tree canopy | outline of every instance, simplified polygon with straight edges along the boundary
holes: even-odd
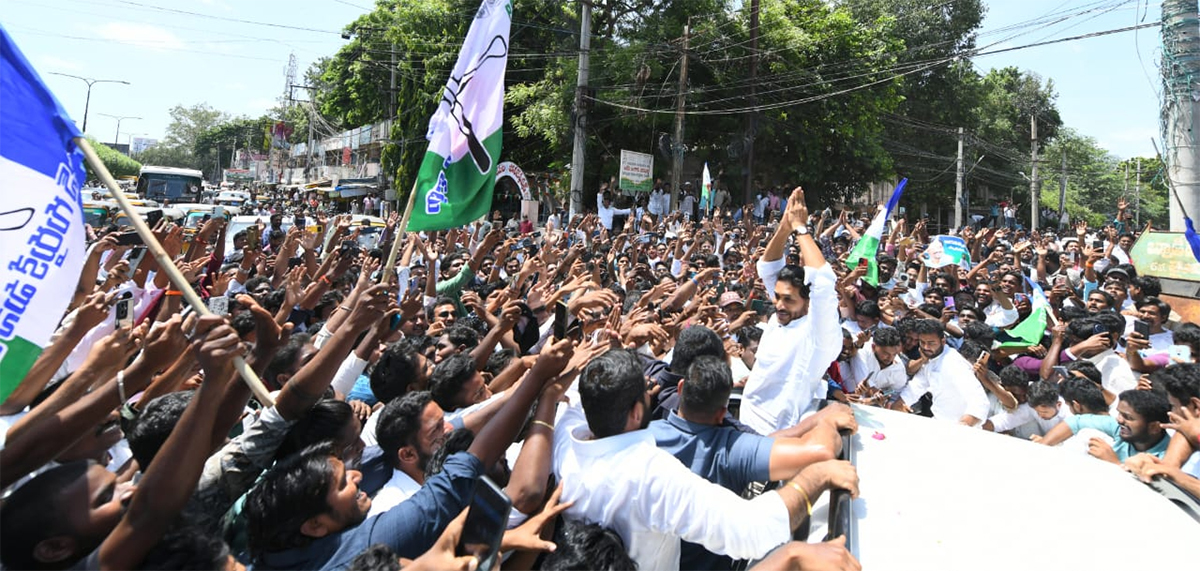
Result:
[[[1009,199],[1028,204],[1032,118],[1036,119],[1044,172],[1051,173],[1065,147],[1069,171],[1080,175],[1068,185],[1068,206],[1084,217],[1112,209],[1106,201],[1124,189],[1123,180],[1086,174],[1113,171],[1116,159],[1062,123],[1053,80],[1011,66],[980,73],[970,60],[985,10],[982,0],[842,0],[761,0],[757,51],[751,49],[751,2],[740,0],[593,0],[589,87],[580,101],[587,109],[585,190],[593,190],[616,172],[622,148],[655,154],[655,176],[667,178],[677,149],[685,155],[684,179],[697,177],[703,161],[738,198],[755,191],[744,184],[747,149],[754,143],[754,179],[763,186],[803,183],[819,204],[854,200],[869,184],[909,177],[908,202],[945,205],[954,197],[959,128],[963,134],[967,203],[977,211],[985,200]],[[350,129],[389,118],[395,100],[392,130],[382,155],[383,167],[401,191],[411,184],[425,151],[424,135],[479,0],[379,0],[374,9],[344,26],[347,41],[337,52],[318,60],[304,74],[313,105],[279,105],[260,118],[233,118],[204,104],[175,107],[165,142],[143,154],[147,161],[214,172],[221,156],[237,147],[265,148],[268,126],[282,119],[293,129],[292,142],[304,141],[309,120],[325,131]],[[577,116],[575,106],[580,3],[566,0],[514,0],[506,90],[504,159],[518,162],[527,172],[566,174]],[[674,121],[684,54],[688,60],[683,141],[675,141]],[[1152,193],[1142,205],[1145,216],[1164,216],[1166,199]],[[1057,208],[1057,193],[1043,191],[1043,203]],[[757,56],[759,73],[751,75],[749,62]]]

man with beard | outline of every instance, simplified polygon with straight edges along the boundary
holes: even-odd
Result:
[[[808,213],[803,189],[797,186],[788,202],[788,208],[757,267],[765,288],[774,303],[775,313],[766,326],[756,356],[756,362],[744,389],[741,420],[760,434],[767,434],[796,424],[811,407],[814,397],[824,398],[827,390],[821,376],[838,355],[841,345],[827,341],[840,338],[839,314],[836,296],[836,277],[807,228]],[[801,260],[805,267],[786,265],[782,257],[787,241],[794,231],[798,233]]]
[[[956,421],[967,426],[978,427],[987,416],[989,403],[983,388],[975,379],[972,365],[956,351],[947,351],[943,327],[939,321],[931,319],[920,319],[913,325],[918,341],[921,365],[918,371],[901,392],[900,400],[893,406],[902,410],[915,405],[925,393],[931,393],[933,418],[945,421]]]
[[[1088,453],[1096,458],[1118,464],[1139,453],[1146,453],[1161,459],[1166,452],[1170,436],[1161,425],[1169,422],[1168,413],[1171,409],[1168,397],[1155,391],[1129,390],[1119,394],[1120,400],[1117,406],[1118,413],[1115,419],[1115,432],[1108,433],[1114,439],[1111,447],[1101,438],[1092,438],[1089,442]]]
[[[415,494],[424,483],[425,470],[430,458],[445,437],[446,431],[443,409],[435,402],[428,391],[419,391],[410,393],[387,404],[382,411],[375,429],[376,438],[385,458],[393,469],[393,476],[374,497],[368,517],[383,513]]]

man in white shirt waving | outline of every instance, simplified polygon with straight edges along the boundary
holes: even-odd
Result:
[[[808,214],[803,189],[797,186],[788,202],[788,207],[756,268],[774,305],[775,313],[766,326],[756,356],[756,362],[744,389],[740,420],[760,434],[767,434],[796,424],[811,407],[813,398],[825,398],[826,385],[821,376],[841,352],[841,344],[831,340],[841,340],[835,275],[807,228]],[[786,265],[782,255],[793,230],[797,233],[802,267]]]
[[[603,227],[611,232],[613,231],[613,219],[615,215],[626,215],[630,214],[631,210],[627,208],[623,209],[613,207],[612,197],[609,191],[602,191],[597,197],[597,205],[599,218]]]

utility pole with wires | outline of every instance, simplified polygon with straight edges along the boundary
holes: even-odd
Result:
[[[1136,164],[1135,193],[1135,204],[1134,208],[1135,218],[1135,223],[1140,226],[1140,209],[1141,205],[1140,200],[1140,186],[1141,164],[1141,158],[1138,156]]]
[[[963,220],[964,210],[963,205],[964,183],[965,172],[964,171],[964,128],[959,126],[958,130],[956,172],[955,204],[954,211],[954,227],[956,231],[963,227]]]
[[[679,84],[676,103],[675,126],[675,133],[672,151],[673,162],[672,169],[671,210],[678,208],[680,197],[680,190],[682,179],[684,141],[684,111],[687,87],[688,55],[691,17],[685,25],[682,40],[682,49]]]
[[[1038,198],[1039,180],[1038,138],[1037,129],[1037,112],[1031,113],[1031,160],[1032,164],[1031,168],[1030,187],[1030,211],[1031,213],[1030,232],[1038,230],[1039,209],[1040,207]]]
[[[1170,187],[1176,191],[1177,200],[1170,203],[1170,232],[1181,232],[1185,230],[1185,212],[1194,214],[1200,211],[1200,145],[1196,138],[1200,130],[1200,103],[1194,95],[1198,89],[1195,78],[1200,77],[1200,39],[1197,32],[1198,0],[1163,0],[1161,30],[1163,42],[1162,68],[1164,87],[1163,91],[1162,134],[1165,146],[1163,157],[1167,167],[1166,174]]]
[[[757,105],[756,93],[759,58],[758,46],[759,24],[759,0],[751,0],[750,17],[750,49],[751,53],[750,68],[750,93],[749,104],[752,108]],[[745,160],[746,160],[744,190],[742,204],[748,202],[753,193],[754,165],[754,151],[757,127],[757,113],[752,111],[747,116],[747,127],[745,141],[746,145]],[[728,208],[733,205],[724,205]]]
[[[1066,193],[1068,180],[1067,169],[1067,156],[1065,144],[1062,144],[1062,150],[1060,176],[1060,196],[1058,212],[1060,222],[1062,219],[1062,215],[1065,211],[1066,199]]]
[[[575,114],[573,123],[574,133],[574,141],[572,155],[569,204],[570,208],[569,216],[572,218],[583,210],[583,192],[586,145],[586,124],[587,108],[590,103],[585,99],[589,76],[589,59],[592,4],[590,0],[581,0],[580,35],[579,56],[574,110]]]

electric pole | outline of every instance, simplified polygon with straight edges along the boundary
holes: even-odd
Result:
[[[959,126],[958,130],[957,153],[956,184],[954,214],[954,227],[956,231],[963,226],[963,217],[964,213],[963,204],[964,182],[964,128]]]
[[[1170,200],[1170,231],[1183,232],[1185,214],[1195,217],[1200,210],[1200,149],[1195,138],[1200,131],[1198,101],[1192,96],[1196,89],[1194,78],[1200,75],[1200,39],[1197,34],[1198,0],[1164,0],[1162,4],[1163,70],[1164,91],[1162,116],[1164,120],[1162,135],[1165,143],[1163,158],[1167,166],[1168,186],[1174,189],[1179,200]]]
[[[389,101],[389,107],[388,118],[395,119],[397,112],[396,102],[397,80],[397,71],[396,44],[392,41],[391,46],[390,80]]]
[[[572,155],[570,189],[570,214],[572,218],[583,210],[583,192],[586,145],[586,119],[588,103],[585,99],[589,76],[589,62],[591,19],[591,0],[581,0],[580,45],[574,111],[574,142]]]
[[[671,204],[670,211],[678,207],[682,177],[683,160],[684,112],[687,84],[687,74],[690,27],[690,16],[688,21],[685,25],[682,40],[682,51],[679,82],[676,105],[677,105],[675,120],[675,134],[673,144],[673,154]]]
[[[1039,174],[1038,153],[1037,115],[1036,111],[1031,113],[1031,158],[1032,164],[1031,168],[1030,189],[1030,209],[1031,215],[1030,232],[1038,230],[1039,207],[1038,192],[1039,182],[1038,178]]]
[[[1060,177],[1060,188],[1059,213],[1059,220],[1062,220],[1061,216],[1065,212],[1066,192],[1068,179],[1067,172],[1067,161],[1066,148],[1064,143],[1062,150]]]
[[[1135,195],[1135,223],[1140,225],[1140,185],[1141,163],[1141,158],[1138,156],[1136,164]]]
[[[759,24],[759,0],[752,0],[750,11],[750,49],[751,53],[750,68],[750,107],[757,105],[756,94],[756,83],[759,59],[758,46]],[[745,140],[746,145],[745,160],[746,160],[744,190],[742,204],[748,201],[753,192],[754,164],[754,152],[757,124],[757,114],[754,110],[747,115],[747,130]],[[725,205],[727,209],[732,205]]]

